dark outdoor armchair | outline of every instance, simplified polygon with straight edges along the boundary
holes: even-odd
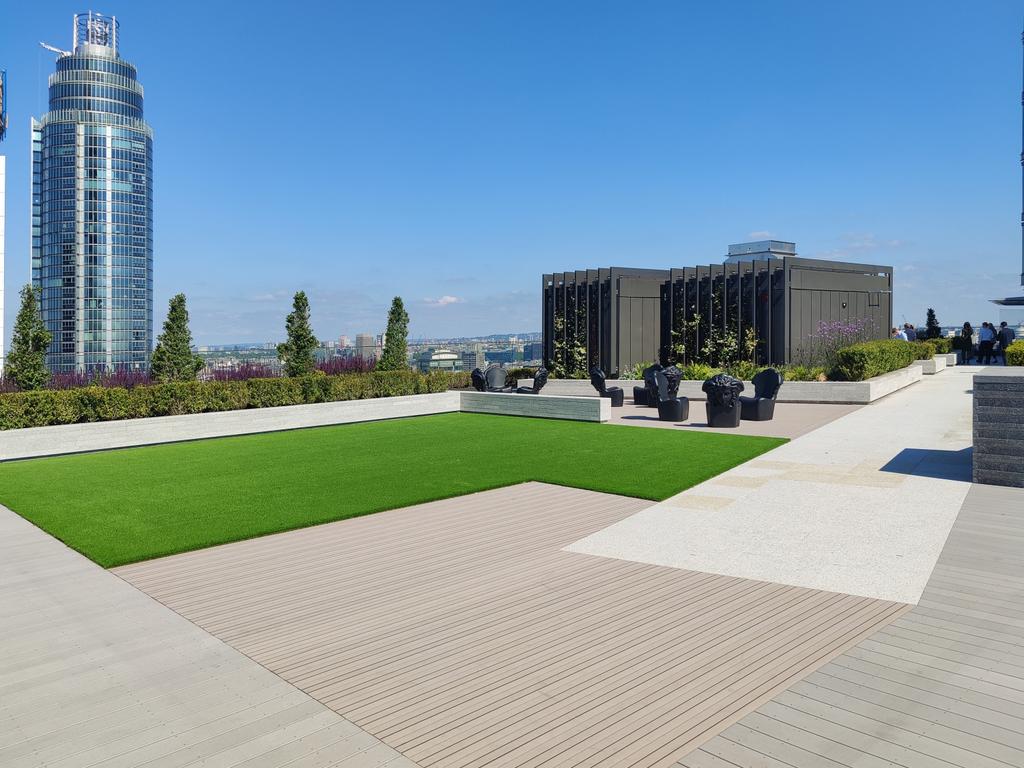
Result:
[[[658,371],[663,370],[663,366],[658,363],[655,363],[644,370],[642,377],[645,384],[641,387],[633,387],[633,394],[634,404],[644,406],[653,407],[657,407],[658,403],[658,393],[657,382],[655,376]]]
[[[783,381],[783,377],[779,371],[773,368],[768,368],[755,375],[751,381],[754,386],[754,397],[739,396],[739,400],[741,404],[741,419],[746,420],[760,421],[773,419],[775,402]]]
[[[738,394],[745,388],[743,382],[726,374],[718,374],[704,381],[702,389],[707,395],[706,411],[708,425],[712,427],[724,427],[733,428],[739,426],[741,415],[741,406]]]
[[[677,394],[681,373],[676,367],[672,366],[658,371],[655,374],[658,395],[657,404],[659,420],[679,422],[686,420],[689,414],[689,400],[685,397],[679,398]]]
[[[490,365],[484,373],[486,384],[486,391],[491,392],[503,392],[507,393],[512,392],[513,388],[507,385],[507,375],[505,369],[498,365]]]
[[[622,407],[624,402],[624,393],[622,389],[618,387],[606,387],[606,375],[600,367],[593,367],[590,372],[590,379],[592,384],[599,394],[600,397],[611,399],[611,407]]]
[[[545,368],[541,367],[535,373],[533,377],[533,382],[532,386],[524,387],[516,387],[515,392],[519,394],[539,394],[541,390],[547,382],[548,378],[548,372]]]
[[[485,392],[487,387],[486,380],[484,373],[478,366],[471,371],[471,379],[472,385],[477,392]]]

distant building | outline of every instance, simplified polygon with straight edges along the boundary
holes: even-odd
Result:
[[[447,349],[429,349],[420,353],[417,359],[417,368],[424,373],[437,370],[451,372],[463,370],[462,356],[458,353]]]
[[[474,348],[462,352],[462,369],[468,371],[478,368],[483,368],[486,364],[486,360],[483,345],[478,343],[471,346]]]
[[[543,342],[531,342],[525,344],[524,347],[523,357],[524,361],[538,361],[543,359]]]
[[[509,348],[501,350],[487,350],[485,353],[485,358],[488,363],[496,363],[500,365],[508,365],[516,361],[516,349]]]
[[[338,346],[341,348],[347,348],[352,346],[350,338],[346,335],[342,334],[338,340]]]
[[[357,357],[368,362],[375,361],[379,358],[379,349],[377,345],[375,337],[371,334],[357,334],[355,346]]]
[[[46,360],[52,371],[96,371],[120,368],[147,369],[153,342],[153,133],[143,116],[143,91],[134,65],[119,56],[120,35],[117,18],[89,12],[75,15],[73,50],[59,53],[54,74],[49,77],[49,112],[32,122],[32,282],[40,292],[40,311],[53,339]]]

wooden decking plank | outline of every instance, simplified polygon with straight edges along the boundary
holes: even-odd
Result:
[[[1024,539],[1024,490],[973,485],[918,605],[774,698],[740,722],[748,728],[774,719],[773,734],[821,754],[840,742],[848,752],[842,761],[854,767],[869,759],[892,761],[911,768],[955,765],[965,768],[1024,765],[1024,612],[1019,601],[1024,592],[1024,557],[1019,546]],[[710,753],[730,735],[728,730],[702,747]],[[747,768],[757,763],[738,761],[738,768]]]
[[[938,707],[924,701],[900,697],[838,678],[826,675],[820,669],[812,675],[794,684],[791,690],[813,697],[817,695],[847,697],[846,707],[863,714],[871,708],[875,708],[884,715],[886,723],[892,717],[907,717],[920,721],[917,726],[929,730],[939,725],[948,730],[958,741],[963,738],[977,742],[976,751],[984,755],[991,748],[994,753],[1005,752],[1004,746],[1019,754],[1024,747],[1024,735],[1017,730],[1010,730],[995,724],[966,715],[963,708],[957,706],[955,712],[949,711],[949,705],[955,702],[945,702],[946,708]],[[997,754],[990,754],[997,759],[1004,759]]]
[[[720,730],[770,691],[808,673],[865,633],[892,620],[904,607],[892,603],[565,552],[563,546],[640,510],[647,502],[532,483],[228,545],[116,569],[117,573],[426,766],[541,764],[549,752],[558,763],[579,764],[609,747],[609,733],[636,736],[642,766],[660,765],[679,757],[679,732]]]

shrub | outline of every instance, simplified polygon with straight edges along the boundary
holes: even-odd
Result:
[[[933,346],[937,354],[948,354],[954,351],[953,345],[954,339],[949,337],[933,337],[927,339],[927,342]]]
[[[628,380],[641,380],[643,377],[643,372],[654,363],[647,361],[642,361],[629,366],[625,367],[622,372],[621,378]]]
[[[1005,351],[1006,357],[1006,364],[1016,366],[1024,366],[1024,340],[1018,340],[1007,346]]]
[[[681,367],[682,374],[684,380],[698,380],[703,381],[722,371],[709,365],[701,363],[691,363]]]
[[[781,370],[786,381],[828,381],[827,369],[823,366],[794,365],[785,367]]]
[[[830,379],[853,381],[860,381],[903,368],[920,359],[923,352],[931,352],[932,348],[928,345],[892,339],[857,343],[837,351],[835,368],[829,374]]]
[[[519,379],[532,379],[537,369],[530,367],[514,367],[507,369],[506,374],[510,383]]]
[[[69,389],[0,393],[0,430],[52,425],[243,409],[441,392],[470,386],[469,374],[434,371],[427,375],[408,370],[391,372],[353,373],[331,376],[319,372],[290,378],[269,378],[238,381],[180,381],[127,388],[92,386]]]
[[[911,342],[914,348],[916,360],[925,360],[930,359],[937,354],[937,345],[935,345],[934,340],[920,340]]]
[[[744,381],[750,381],[756,374],[765,369],[765,366],[761,366],[748,361],[740,361],[725,367],[725,372],[734,377]]]

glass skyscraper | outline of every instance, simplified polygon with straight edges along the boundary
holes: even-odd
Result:
[[[118,54],[120,38],[117,19],[91,13],[75,15],[73,51],[59,52],[55,73],[49,76],[49,111],[39,120],[32,120],[32,282],[39,292],[42,318],[54,337],[46,361],[53,372],[148,368],[153,337],[152,131],[143,118],[143,91],[134,66]]]

